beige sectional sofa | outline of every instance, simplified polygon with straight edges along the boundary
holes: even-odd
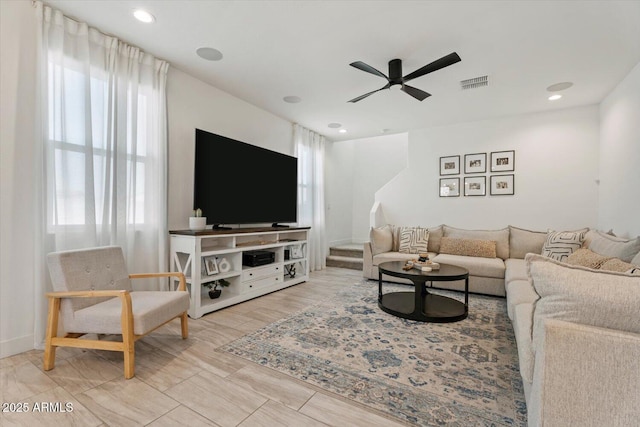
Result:
[[[527,230],[511,226],[498,230],[466,230],[445,225],[429,228],[428,251],[430,258],[437,262],[459,265],[468,269],[470,274],[470,292],[506,297],[507,313],[512,322],[516,340],[530,426],[640,426],[640,239],[620,239],[598,231],[579,230],[570,234],[579,235],[581,247],[572,249],[558,261],[549,257],[552,244],[548,232]],[[400,252],[400,227],[388,226],[371,229],[370,241],[364,244],[363,277],[378,280],[377,264],[385,261],[413,259],[418,255]],[[495,258],[441,252],[447,239],[472,245],[479,240],[495,241]],[[464,290],[464,282],[437,282],[447,289]],[[383,276],[383,280],[411,283],[402,279]],[[603,266],[620,271],[602,270]]]

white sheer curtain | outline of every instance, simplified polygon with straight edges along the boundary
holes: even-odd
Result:
[[[324,188],[324,151],[325,137],[294,123],[293,128],[294,141],[298,163],[298,225],[303,226],[311,226],[308,250],[310,271],[320,270],[326,267],[326,257],[327,253],[326,244]]]
[[[38,299],[47,290],[44,254],[50,251],[109,245],[122,245],[130,272],[147,272],[168,271],[167,205],[167,169],[166,76],[169,64],[115,38],[65,16],[59,11],[37,2],[36,11],[41,24],[40,42],[40,106],[42,169],[40,202],[42,206],[40,247],[43,251],[40,263],[42,289],[35,290]],[[158,289],[163,285],[158,281],[150,281],[142,285],[148,289]],[[37,328],[44,323],[36,317],[36,341],[44,335]],[[35,312],[42,315],[41,305]]]

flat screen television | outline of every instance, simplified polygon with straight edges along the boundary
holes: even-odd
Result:
[[[209,225],[254,224],[272,223],[275,227],[281,223],[295,223],[297,219],[297,158],[198,129],[195,130],[195,138],[194,209],[201,209]]]

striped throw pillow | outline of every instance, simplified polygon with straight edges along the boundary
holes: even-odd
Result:
[[[413,254],[426,253],[428,250],[428,244],[429,232],[427,228],[413,227],[402,227],[399,232],[399,253],[409,253]]]

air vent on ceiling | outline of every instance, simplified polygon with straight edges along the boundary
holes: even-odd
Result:
[[[488,76],[486,75],[478,77],[470,79],[464,80],[460,82],[462,90],[473,89],[485,86],[488,86]]]

